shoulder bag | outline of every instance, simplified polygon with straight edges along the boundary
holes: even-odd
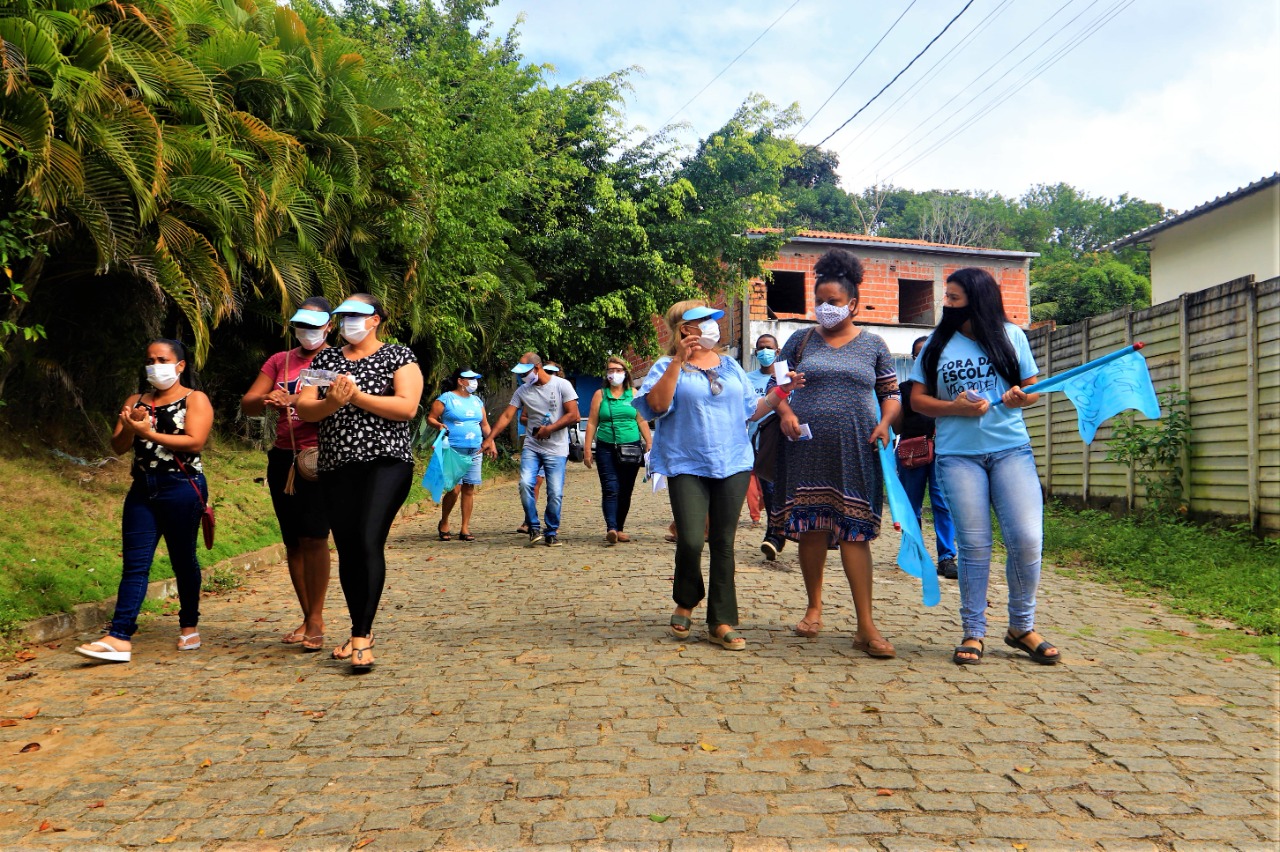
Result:
[[[935,460],[934,445],[934,439],[928,436],[915,437],[900,439],[896,448],[896,457],[905,469],[912,469],[927,466]]]
[[[764,421],[756,432],[755,441],[756,454],[753,471],[758,480],[772,483],[774,481],[778,451],[782,438],[779,415],[775,414]],[[816,329],[811,327],[797,349],[795,363],[791,365],[793,370],[797,370],[809,342]]]
[[[297,447],[293,424],[293,406],[287,406],[284,415],[288,422],[291,444],[293,451],[293,464],[289,470],[283,490],[286,495],[295,495],[295,474],[311,482],[319,480],[318,469],[318,447],[312,447],[299,451]],[[285,386],[287,392],[289,381],[289,358],[291,350],[286,352],[285,365]]]
[[[622,464],[637,465],[643,464],[644,459],[644,448],[643,441],[635,441],[633,442],[616,444],[618,460]],[[617,434],[616,420],[613,407],[615,401],[611,396],[609,387],[602,390],[602,402],[607,401],[609,408],[609,419],[615,435]]]

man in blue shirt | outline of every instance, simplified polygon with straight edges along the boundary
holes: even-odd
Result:
[[[749,486],[747,497],[748,507],[753,523],[758,523],[762,513],[766,521],[766,533],[760,550],[772,562],[785,545],[785,538],[782,532],[768,527],[768,508],[772,501],[773,489],[772,482],[760,481],[753,472]],[[776,338],[772,335],[763,334],[755,342],[755,355],[759,368],[747,374],[757,395],[763,397],[768,391],[768,387],[773,378],[772,366],[777,356],[779,349]],[[748,423],[748,434],[754,446],[761,425],[776,415],[770,413],[759,420]]]

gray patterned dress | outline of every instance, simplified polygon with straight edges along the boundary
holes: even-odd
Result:
[[[879,401],[900,398],[893,359],[882,337],[864,330],[840,348],[829,347],[819,331],[814,330],[797,365],[795,356],[808,330],[798,331],[789,338],[780,356],[806,377],[806,386],[794,392],[789,402],[801,424],[810,424],[813,440],[792,442],[784,438],[779,449],[773,503],[770,507],[770,527],[784,530],[787,538],[796,541],[801,533],[818,530],[829,532],[828,548],[835,549],[840,541],[870,541],[879,535],[883,500],[883,480],[876,449],[867,441],[880,419]]]

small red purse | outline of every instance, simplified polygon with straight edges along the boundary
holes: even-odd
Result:
[[[934,461],[934,441],[929,435],[910,438],[900,439],[896,448],[896,456],[904,468],[911,469],[926,466]]]

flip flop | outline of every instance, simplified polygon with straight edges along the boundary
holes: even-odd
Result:
[[[677,614],[673,614],[670,619],[670,628],[672,635],[679,639],[686,639],[690,636],[691,628],[691,618]]]
[[[870,640],[855,638],[851,646],[856,650],[862,651],[872,658],[881,659],[891,659],[896,657],[896,649],[884,638]]]
[[[301,644],[301,651],[310,653],[322,651],[324,639],[324,634],[314,636],[305,636]]]
[[[1056,665],[1060,660],[1060,654],[1048,655],[1047,650],[1058,650],[1049,641],[1043,641],[1034,649],[1029,648],[1021,640],[1034,631],[1034,628],[1023,633],[1021,637],[1016,637],[1010,632],[1006,633],[1004,639],[1006,645],[1028,654],[1034,661],[1042,665]]]
[[[196,632],[191,634],[179,634],[178,639],[177,650],[182,651],[188,651],[197,650],[201,647],[200,634]]]
[[[803,618],[794,628],[794,632],[798,635],[807,638],[814,638],[818,636],[822,625],[821,619],[808,620]]]
[[[281,639],[282,643],[287,644],[300,644],[304,639],[303,631],[295,630],[283,635]]]
[[[75,652],[85,657],[102,662],[128,663],[131,659],[131,651],[120,651],[102,641],[94,641],[75,648]],[[105,650],[100,651],[92,650],[95,646]]]
[[[352,653],[350,649],[351,646],[350,639],[349,639],[333,651],[331,655],[334,660],[345,661],[351,659]],[[377,642],[371,636],[370,646],[371,650]],[[341,655],[339,652],[347,648],[347,653]]]

